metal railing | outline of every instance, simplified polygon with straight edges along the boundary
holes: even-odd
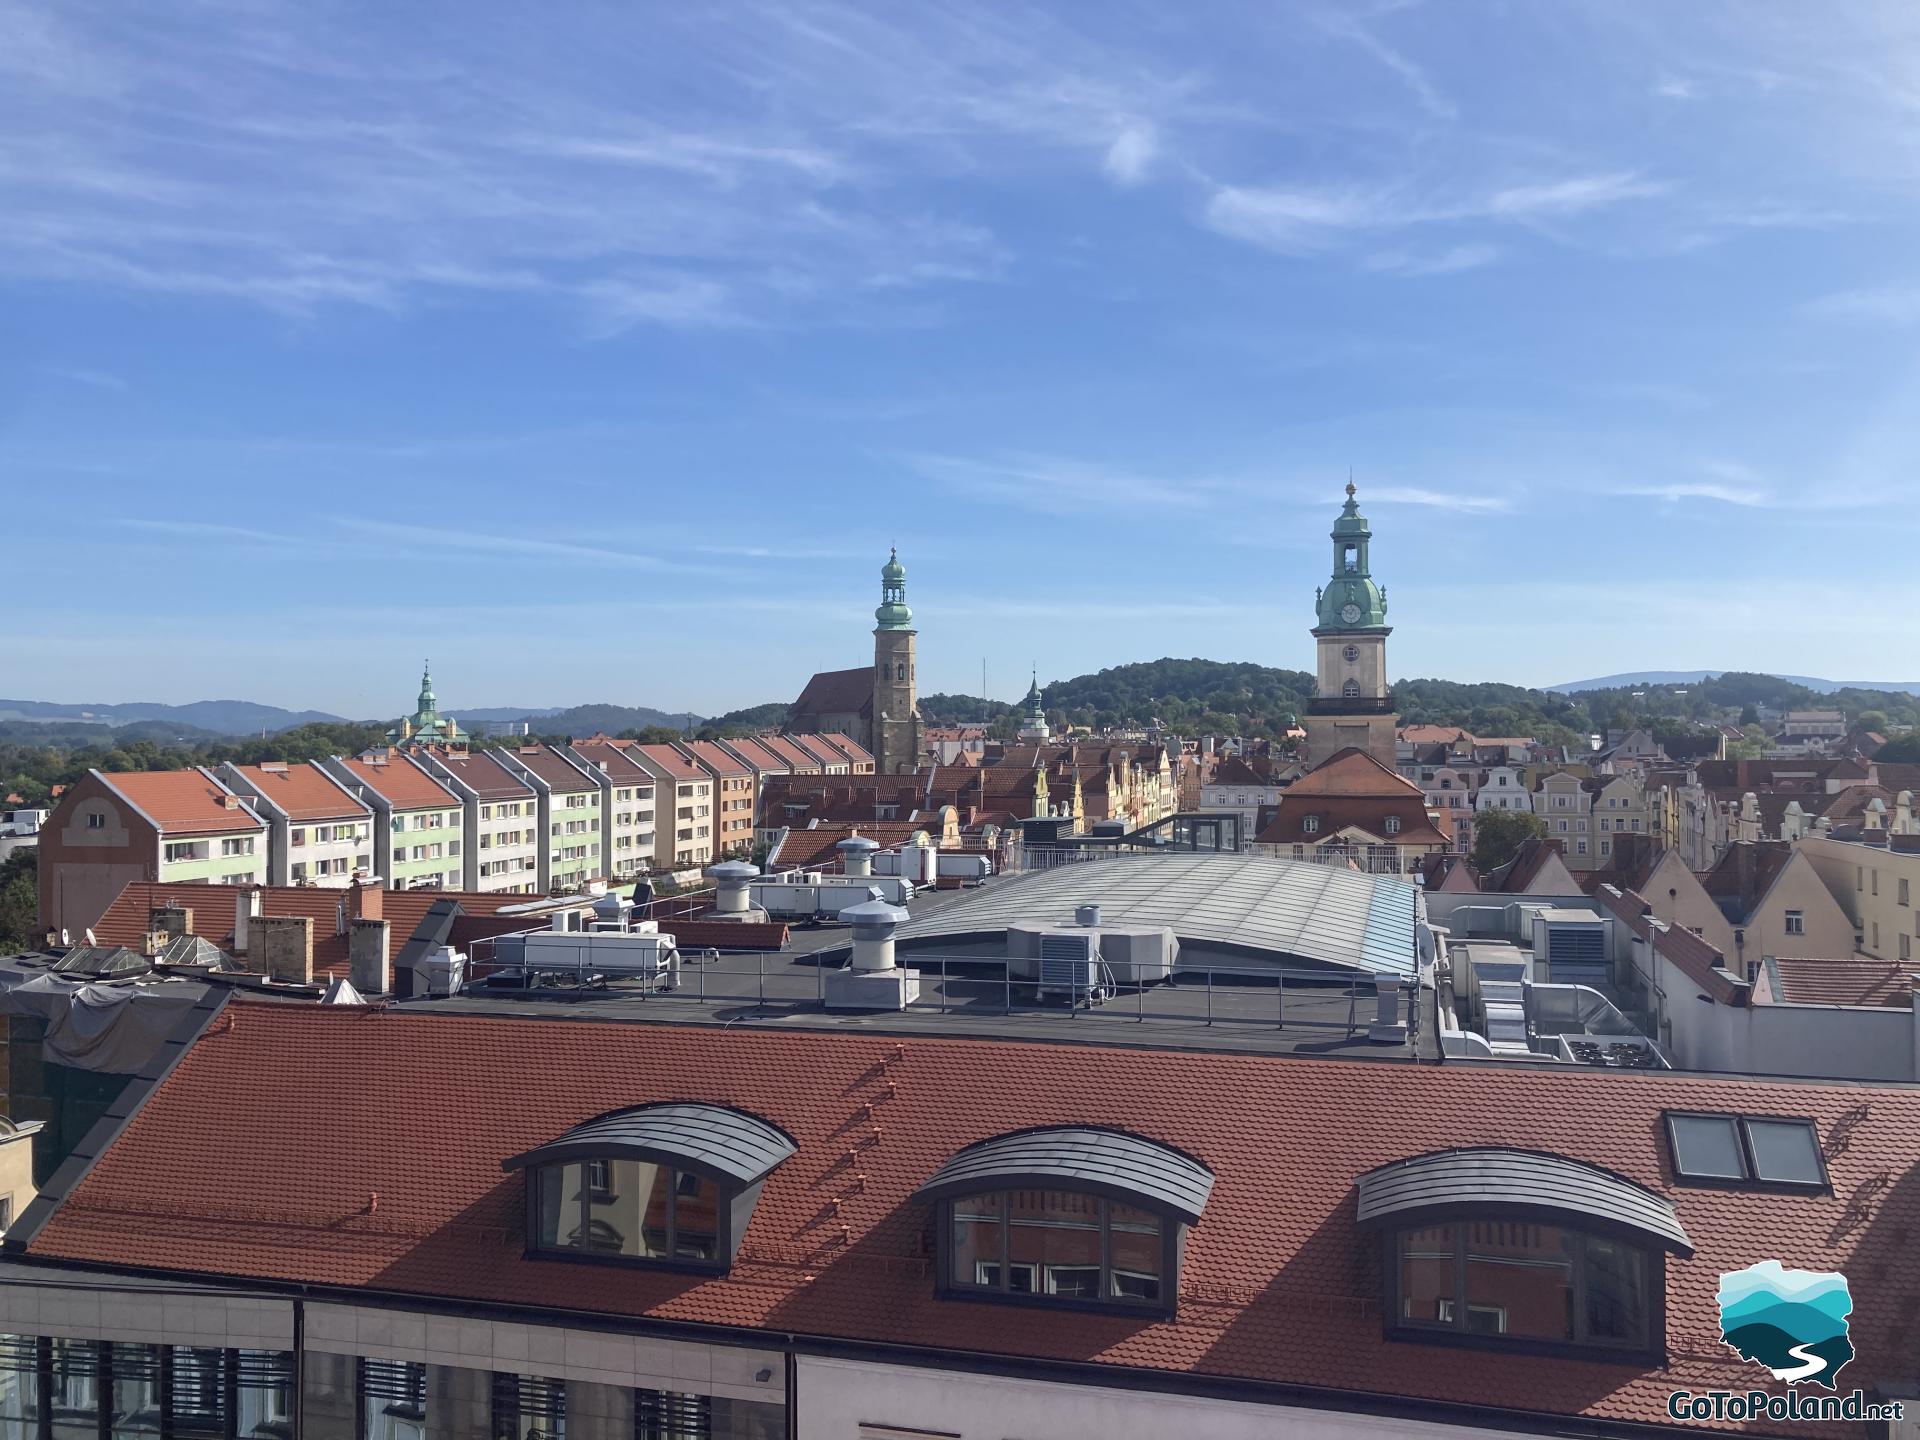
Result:
[[[1378,1018],[1378,990],[1373,975],[1342,976],[1316,971],[1215,967],[1179,968],[1169,980],[1144,985],[1112,983],[1097,1004],[1039,999],[1035,980],[1013,977],[1008,960],[988,957],[905,954],[899,962],[920,975],[920,991],[906,1011],[969,1018],[1043,1017],[1069,1022],[1092,1020],[1214,1029],[1228,1027],[1333,1032],[1348,1041],[1371,1030]],[[663,977],[620,979],[616,993],[648,1003],[750,1007],[729,1019],[765,1018],[826,1011],[827,978],[841,966],[780,953],[694,949],[681,952],[677,984]],[[1395,1018],[1407,1026],[1410,1039],[1417,1034],[1419,985],[1415,977],[1402,977]],[[470,975],[495,968],[492,938],[470,944]],[[575,983],[536,987],[556,996],[606,990],[607,983]]]

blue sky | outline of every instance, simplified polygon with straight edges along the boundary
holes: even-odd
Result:
[[[899,544],[921,633],[922,687],[1018,696],[1032,662],[1048,677],[1172,653],[1307,667],[1313,591],[1349,466],[1376,530],[1375,567],[1392,594],[1391,671],[1542,684],[1628,668],[1754,667],[1848,678],[1918,678],[1920,503],[1920,6],[1730,0],[1403,4],[660,5],[0,4],[0,510],[11,577],[0,635],[0,694],[72,700],[249,698],[356,715],[397,713],[430,653],[445,706],[614,701],[710,711],[793,695],[812,669],[863,663],[885,547]]]

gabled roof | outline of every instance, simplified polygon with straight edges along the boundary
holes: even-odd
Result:
[[[666,744],[644,744],[631,747],[628,753],[660,775],[673,780],[699,781],[712,779],[707,772],[673,746]]]
[[[558,793],[576,793],[598,790],[599,782],[583,765],[567,758],[551,747],[544,745],[530,745],[506,752],[507,762],[520,764]]]
[[[729,778],[753,777],[754,769],[719,745],[711,741],[694,740],[682,743],[682,749],[690,754],[695,760],[718,776]]]
[[[1481,890],[1491,893],[1522,893],[1557,861],[1569,884],[1564,893],[1573,894],[1580,888],[1567,871],[1558,847],[1550,841],[1538,836],[1528,836],[1508,860],[1482,877]]]
[[[569,747],[576,762],[591,770],[605,773],[614,783],[624,785],[653,783],[655,777],[635,760],[629,747],[616,744],[610,741],[589,740],[576,742]]]
[[[197,768],[171,771],[119,772],[91,772],[167,834],[208,834],[262,829],[264,822],[224,787]]]
[[[856,765],[870,765],[875,763],[873,755],[849,737],[835,732],[824,735],[824,739]]]
[[[808,733],[792,733],[789,737],[791,742],[811,755],[824,766],[837,768],[850,765],[850,760],[819,735]]]
[[[818,774],[822,766],[816,757],[797,745],[788,736],[764,736],[760,742],[787,763],[795,774]]]
[[[450,808],[459,804],[454,794],[399,752],[376,752],[379,758],[371,759],[365,756],[347,757],[341,762],[357,780],[385,798],[393,809]]]
[[[1298,784],[1284,792],[1269,821],[1254,837],[1257,843],[1272,845],[1319,844],[1345,829],[1359,828],[1382,843],[1423,846],[1448,844],[1448,836],[1435,826],[1417,789],[1410,795],[1380,796],[1298,795]],[[1386,823],[1389,818],[1399,821],[1399,829],[1391,834]]]
[[[317,764],[268,764],[234,765],[233,769],[258,791],[267,797],[294,822],[305,822],[369,818],[369,808],[347,792],[343,786]]]
[[[1764,962],[1770,984],[1771,999],[1778,1003],[1888,1007],[1906,1009],[1913,1005],[1912,964],[1856,955],[1830,958],[1767,957]]]
[[[1208,783],[1215,785],[1236,785],[1270,787],[1276,783],[1271,774],[1270,765],[1267,774],[1263,774],[1239,756],[1228,756],[1219,763],[1212,778]]]
[[[1729,845],[1711,871],[1701,877],[1702,888],[1736,926],[1746,922],[1795,856],[1792,845],[1781,841],[1739,841]]]
[[[1287,793],[1288,800],[1297,795],[1373,796],[1377,797],[1422,796],[1421,789],[1361,749],[1349,747],[1335,753],[1293,782]]]
[[[534,791],[526,782],[503,765],[492,749],[467,752],[433,752],[433,759],[473,790],[481,801],[491,802],[533,799]]]
[[[760,739],[753,737],[742,737],[724,740],[725,746],[751,764],[756,770],[776,774],[784,773],[791,768],[790,762]]]
[[[27,1244],[27,1258],[373,1291],[533,1312],[718,1327],[750,1340],[773,1333],[1205,1377],[1664,1426],[1673,1390],[1749,1389],[1758,1371],[1719,1341],[1718,1277],[1787,1246],[1789,1260],[1855,1276],[1851,1381],[1868,1388],[1913,1374],[1911,1234],[1920,1231],[1920,1188],[1908,1182],[1920,1136],[1920,1094],[1909,1088],[1454,1063],[1422,1066],[929,1037],[680,1026],[279,1004],[242,998],[178,1061]],[[1448,1146],[1548,1152],[1619,1177],[1665,1201],[1696,1254],[1666,1261],[1667,1359],[1564,1359],[1388,1341],[1382,1335],[1378,1241],[1360,1228],[1361,1177]],[[964,1147],[1033,1126],[1104,1127],[1179,1148],[1213,1172],[1211,1194],[1185,1245],[1177,1316],[1118,1316],[937,1298],[925,1243],[932,1213],[914,1194]],[[527,1257],[523,1182],[500,1164],[614,1109],[664,1102],[718,1104],[749,1112],[791,1136],[798,1149],[769,1173],[730,1274],[709,1276]],[[1810,1117],[1826,1149],[1831,1191],[1766,1194],[1676,1185],[1661,1131],[1663,1110]],[[429,1091],[513,1099],[466,1107],[453,1125],[436,1108],[393,1101]]]
[[[851,713],[866,716],[871,714],[875,672],[869,665],[855,668],[814,674],[790,708],[790,713],[796,717]]]

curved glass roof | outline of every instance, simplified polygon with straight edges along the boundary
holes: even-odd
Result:
[[[1098,1127],[1044,1127],[1012,1132],[970,1145],[955,1154],[916,1194],[915,1199],[938,1200],[982,1191],[1023,1187],[1066,1189],[1093,1193],[1177,1216],[1189,1224],[1197,1222],[1212,1188],[1214,1174],[1195,1158],[1168,1146],[1128,1132]]]
[[[1415,972],[1417,887],[1407,880],[1304,862],[1229,855],[1114,856],[1008,878],[971,898],[905,924],[896,938],[906,944],[989,934],[1016,923],[1072,923],[1077,905],[1098,903],[1103,927],[1165,926],[1181,940],[1271,953],[1277,962],[1292,959],[1362,971],[1409,975]]]
[[[794,1140],[779,1128],[747,1112],[723,1106],[694,1102],[668,1102],[615,1111],[578,1124],[554,1140],[501,1162],[506,1171],[575,1159],[624,1157],[674,1165],[739,1187],[754,1184],[797,1150]]]
[[[1420,1225],[1447,1219],[1515,1216],[1617,1233],[1688,1257],[1694,1250],[1669,1200],[1605,1169],[1558,1156],[1538,1152],[1488,1147],[1456,1149],[1405,1159],[1360,1176],[1357,1223],[1362,1227]]]

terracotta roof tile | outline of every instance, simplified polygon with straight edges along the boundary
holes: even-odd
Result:
[[[791,767],[796,774],[818,774],[821,768],[820,762],[808,752],[795,744],[787,736],[767,736],[761,738],[761,743],[771,750]]]
[[[586,772],[591,768],[564,756],[553,748],[543,745],[523,746],[504,753],[508,764],[520,764],[558,793],[578,793],[599,790],[598,778]]]
[[[233,769],[295,821],[320,821],[367,817],[368,809],[322,769],[315,764],[237,765]]]
[[[843,670],[816,673],[809,680],[791,707],[791,713],[797,717],[811,717],[829,714],[870,714],[873,699],[874,671],[870,665]]]
[[[1288,798],[1296,795],[1381,796],[1422,795],[1420,788],[1363,751],[1351,747],[1335,753],[1292,783],[1287,792]]]
[[[934,1038],[764,1031],[291,1006],[238,999],[171,1072],[28,1247],[33,1256],[819,1336],[1282,1383],[1662,1425],[1670,1390],[1747,1389],[1763,1377],[1720,1342],[1716,1298],[1721,1273],[1772,1257],[1853,1278],[1854,1384],[1899,1380],[1920,1368],[1920,1335],[1906,1310],[1920,1287],[1920,1255],[1907,1238],[1920,1227],[1920,1095],[1912,1090],[1625,1072],[1558,1073],[1457,1063],[1431,1066]],[[1550,1149],[1665,1192],[1698,1250],[1666,1264],[1667,1361],[1559,1359],[1390,1341],[1382,1336],[1379,1244],[1355,1229],[1356,1178],[1379,1164],[1461,1144]],[[912,1195],[960,1146],[1017,1128],[1045,1123],[1108,1124],[1180,1146],[1215,1171],[1213,1194],[1185,1249],[1178,1318],[1168,1320],[936,1299],[928,1258],[930,1215]],[[740,1106],[785,1128],[800,1148],[768,1176],[732,1271],[720,1278],[524,1258],[524,1182],[500,1162],[611,1108],[687,1097]],[[1663,1108],[1812,1116],[1827,1147],[1831,1194],[1762,1194],[1675,1186],[1661,1135]],[[454,1125],[433,1109],[394,1100],[427,1090],[513,1101],[467,1105]],[[855,1128],[874,1137],[858,1151],[858,1183],[846,1158]]]
[[[436,752],[434,758],[476,793],[483,802],[524,800],[533,796],[533,789],[503,765],[491,749],[471,752]]]
[[[103,773],[101,778],[165,833],[191,834],[257,830],[263,823],[254,813],[232,798],[227,790],[198,769],[189,770]]]
[[[706,772],[671,745],[663,744],[644,744],[633,747],[633,751],[671,779],[696,781],[710,779]]]
[[[1912,963],[1902,964],[1859,955],[1840,958],[1768,957],[1765,963],[1775,981],[1775,998],[1786,1003],[1911,1008],[1913,1002]]]
[[[684,749],[691,753],[696,760],[719,775],[731,778],[750,777],[755,773],[752,768],[714,742],[697,740],[684,743]]]
[[[372,760],[365,757],[347,757],[343,763],[355,777],[386,798],[395,809],[448,808],[458,805],[458,800],[451,792],[402,755],[394,752],[391,757]]]

